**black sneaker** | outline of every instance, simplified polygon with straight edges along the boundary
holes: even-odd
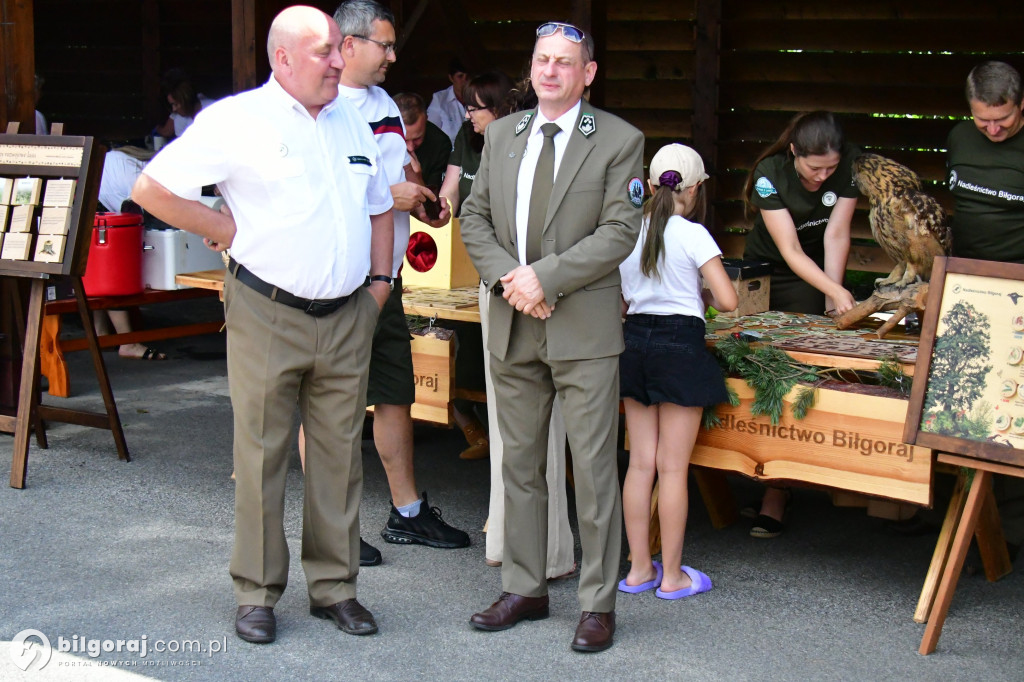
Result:
[[[381,533],[382,538],[389,543],[406,544],[421,544],[436,548],[450,549],[470,546],[470,538],[466,532],[452,527],[443,521],[441,511],[436,507],[430,507],[427,498],[427,494],[423,491],[420,512],[416,517],[403,517],[392,504],[388,521]]]
[[[382,563],[382,556],[380,551],[360,538],[360,566],[375,566]]]

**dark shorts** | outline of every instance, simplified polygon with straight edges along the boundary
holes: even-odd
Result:
[[[727,402],[728,398],[723,371],[704,343],[705,327],[703,319],[681,315],[656,315],[639,314],[627,316],[624,328],[625,349],[620,358],[620,397],[634,399],[644,405],[668,403],[691,407],[702,407]]]
[[[381,310],[373,337],[368,381],[367,404],[410,405],[415,401],[415,385],[410,342],[411,338],[406,320],[402,301],[401,278],[396,278],[394,289]]]

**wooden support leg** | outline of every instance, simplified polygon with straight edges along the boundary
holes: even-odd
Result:
[[[716,529],[722,529],[736,522],[738,518],[737,506],[725,473],[721,471],[708,469],[701,467],[693,467],[692,471],[697,483],[703,501],[708,511],[712,525]]]
[[[22,370],[15,430],[14,446],[9,486],[20,489],[24,488],[27,473],[29,437],[33,420],[39,418],[36,414],[37,398],[35,378],[38,370],[38,348],[44,300],[44,280],[35,279],[31,281],[29,301],[22,353]]]
[[[961,517],[966,499],[964,489],[965,479],[962,469],[958,474],[956,482],[948,508],[941,529],[913,619],[919,623],[926,623],[933,604],[938,583],[947,562],[951,547],[954,533]]]
[[[935,603],[919,648],[919,654],[926,655],[932,653],[936,647],[964,562],[986,495],[991,494],[991,472],[976,469],[968,492],[963,514],[955,532],[949,560],[944,568]]]
[[[1012,568],[1007,545],[995,499],[994,492],[990,489],[984,496],[975,533],[975,537],[987,580],[994,582],[1009,574]]]
[[[53,396],[66,398],[70,396],[70,389],[67,363],[59,342],[61,326],[60,314],[45,315],[42,324],[42,334],[40,344],[40,373],[48,378],[48,393]]]
[[[119,458],[126,461],[131,461],[126,444],[121,424],[96,334],[91,312],[88,308],[81,277],[72,277],[79,312],[92,357],[95,371],[106,409],[110,429],[113,435]]]

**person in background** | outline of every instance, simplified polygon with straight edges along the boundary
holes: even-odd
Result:
[[[1024,263],[1024,133],[1024,91],[1019,71],[1004,62],[990,61],[977,65],[967,76],[966,95],[973,120],[957,124],[947,138],[948,184],[954,200],[954,211],[951,224],[953,235],[953,256],[1008,262]]]
[[[373,615],[355,599],[359,566],[359,507],[362,490],[362,433],[371,339],[377,317],[387,297],[393,242],[392,201],[379,150],[362,117],[337,91],[343,63],[340,31],[330,16],[308,6],[284,9],[271,23],[267,47],[273,74],[265,85],[218,102],[149,164],[135,186],[132,199],[161,220],[203,236],[211,249],[232,249],[224,290],[229,382],[234,419],[235,543],[230,568],[237,604],[234,629],[242,640],[258,644],[274,642],[278,628],[274,609],[288,582],[289,557],[284,524],[285,486],[295,403],[308,430],[301,557],[307,583],[310,615],[331,620],[348,635],[371,635],[379,629]],[[208,184],[217,184],[229,210],[214,211],[196,200]]]
[[[851,223],[859,193],[852,180],[852,162],[860,150],[846,142],[841,127],[833,114],[824,110],[796,115],[776,141],[758,157],[744,187],[743,194],[748,209],[754,211],[754,229],[747,235],[744,259],[770,262],[772,266],[769,306],[771,310],[817,314],[827,311],[842,314],[856,305],[853,296],[843,285],[850,244]],[[782,533],[790,496],[788,490],[768,487],[750,533],[754,538],[773,538]]]
[[[199,111],[213,103],[213,101],[201,93],[197,93],[189,76],[182,68],[168,69],[161,81],[161,90],[171,108],[171,113],[165,122],[154,128],[154,136],[158,136],[168,140],[182,135],[185,130],[194,120]]]
[[[711,590],[712,582],[705,573],[681,563],[688,508],[688,466],[705,407],[729,401],[722,370],[705,345],[704,313],[708,304],[725,313],[735,309],[739,298],[722,264],[721,251],[702,224],[706,203],[703,182],[708,178],[701,157],[690,147],[673,143],[660,149],[651,160],[648,184],[652,194],[644,209],[644,221],[638,244],[619,268],[626,314],[624,333],[626,349],[620,357],[620,393],[624,404],[630,443],[630,461],[623,488],[623,510],[632,563],[628,575],[618,583],[620,592],[637,593],[655,589],[657,598],[672,600]],[[657,475],[659,489],[658,508],[662,546],[662,564],[652,560],[650,553],[650,520],[652,489]]]
[[[619,265],[634,248],[641,224],[643,134],[620,118],[584,103],[583,94],[597,72],[593,38],[574,25],[550,21],[538,27],[531,63],[531,81],[538,98],[537,110],[499,120],[488,127],[480,166],[461,216],[462,238],[485,287],[495,295],[488,308],[490,365],[504,447],[505,537],[501,595],[491,606],[471,616],[471,625],[482,630],[505,630],[522,621],[549,617],[548,589],[545,578],[549,491],[544,475],[553,401],[560,401],[571,449],[583,559],[578,590],[581,613],[570,647],[577,652],[598,652],[612,647],[615,628],[615,604],[621,549],[621,503],[617,470],[618,394],[618,355],[623,351]]]
[[[428,120],[423,98],[415,93],[398,93],[393,98],[401,114],[405,129],[405,139],[413,170],[419,173],[425,186],[436,194],[441,187],[452,149],[452,142],[443,131]]]
[[[34,113],[35,119],[35,134],[40,135],[45,135],[49,134],[49,129],[45,118],[38,108],[39,102],[42,96],[42,89],[46,79],[38,74],[34,74],[34,105],[36,108]]]
[[[434,93],[427,111],[428,119],[446,133],[453,143],[465,117],[464,88],[470,79],[467,71],[458,57],[454,57],[450,62],[448,70],[448,78],[451,84],[449,87]]]
[[[436,548],[449,549],[467,547],[470,543],[469,534],[446,523],[439,509],[430,505],[426,493],[417,491],[414,472],[414,450],[411,405],[416,400],[410,338],[402,300],[402,281],[399,275],[410,234],[409,213],[427,223],[422,204],[427,200],[436,200],[436,195],[422,185],[407,179],[411,164],[398,107],[384,89],[379,86],[396,57],[394,51],[396,35],[393,14],[374,0],[350,0],[339,5],[333,16],[343,37],[341,50],[345,60],[339,87],[339,93],[361,113],[377,141],[395,205],[395,236],[393,258],[387,278],[392,287],[373,336],[367,404],[374,406],[373,431],[375,444],[386,473],[391,494],[390,514],[380,536],[387,542],[397,544],[421,544]],[[380,563],[380,552],[361,540],[361,561]],[[448,210],[443,206],[439,219],[442,225],[448,220]]]

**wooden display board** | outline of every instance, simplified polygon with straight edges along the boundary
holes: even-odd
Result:
[[[905,441],[940,450],[938,461],[961,468],[963,485],[951,502],[929,574],[929,582],[939,581],[933,595],[923,596],[917,612],[928,623],[919,648],[921,655],[934,652],[973,536],[977,536],[980,550],[984,542],[983,536],[995,527],[998,537],[989,539],[1005,568],[988,579],[993,580],[1011,569],[991,492],[992,473],[1024,477],[1024,265],[977,260],[939,257],[935,260],[921,336],[914,383],[904,433]]]
[[[741,399],[738,406],[720,405],[715,409],[722,423],[719,427],[699,432],[691,460],[694,465],[735,472],[762,481],[799,481],[929,506],[931,501],[932,452],[926,447],[916,447],[902,442],[902,432],[908,403],[904,400],[818,388],[816,403],[803,419],[794,419],[790,408],[797,388],[785,399],[786,407],[778,424],[772,424],[768,417],[751,415],[754,392],[742,379],[729,378],[728,383]]]
[[[1024,468],[1024,265],[955,258],[938,258],[934,267],[921,337],[904,437],[904,441],[972,458]]]
[[[30,432],[34,431],[41,447],[47,447],[43,419],[108,429],[112,432],[119,457],[128,461],[129,454],[82,284],[85,269],[105,150],[90,137],[63,137],[61,124],[54,124],[51,135],[17,135],[19,123],[11,122],[6,134],[0,135],[0,178],[16,181],[9,201],[19,204],[26,194],[31,197],[25,221],[10,225],[17,233],[5,232],[12,215],[5,216],[3,240],[14,238],[19,247],[17,259],[0,250],[0,276],[30,279],[28,309],[22,314],[20,302],[13,306],[21,342],[22,368],[16,416],[0,415],[0,429],[15,433],[10,480],[11,487],[25,487]],[[71,280],[106,410],[104,414],[58,408],[41,404],[39,394],[39,354],[46,281],[60,276]],[[58,228],[47,228],[64,234],[44,234],[42,208],[49,183],[51,190],[64,189],[66,194],[58,200],[51,196],[51,204],[62,204],[66,212]],[[41,260],[34,259],[37,241],[41,246]]]

